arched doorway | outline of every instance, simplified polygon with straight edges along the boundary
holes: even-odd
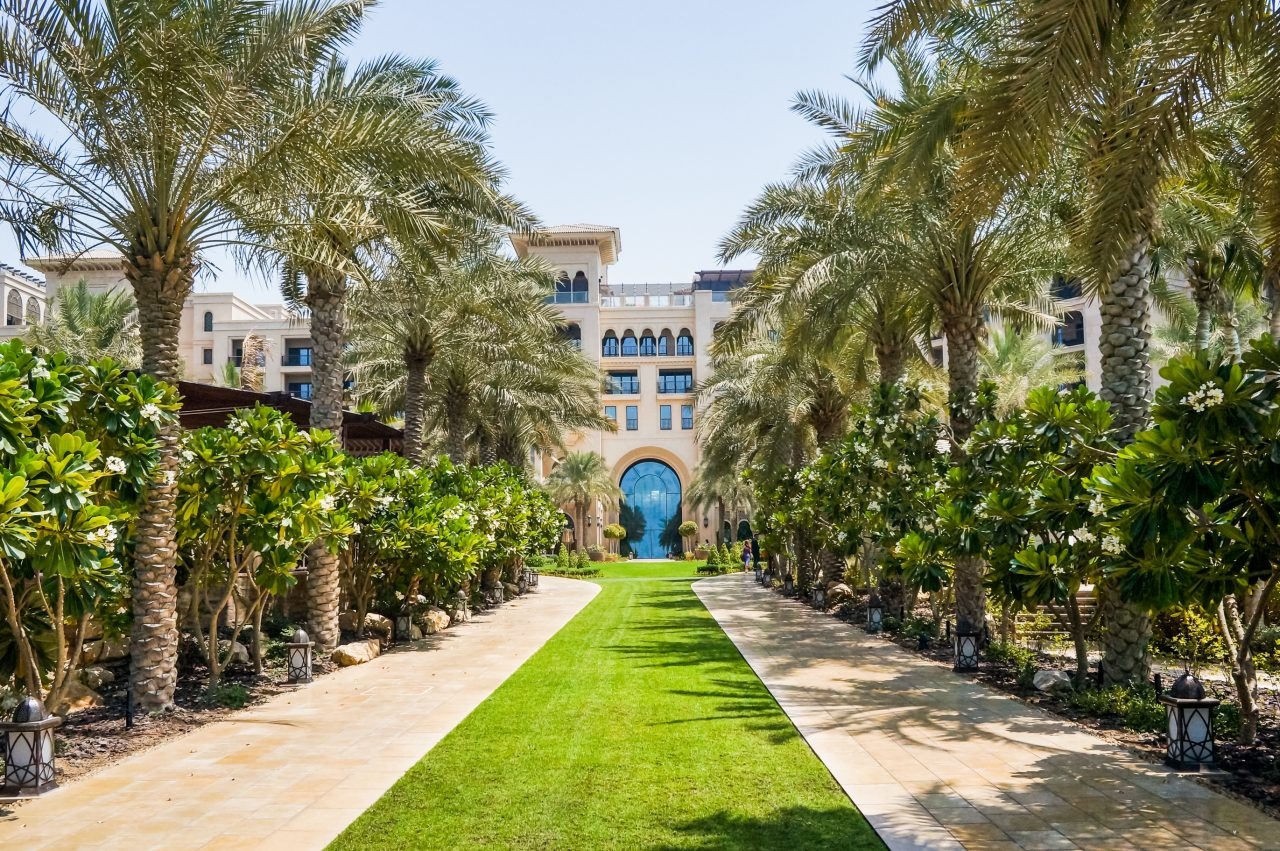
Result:
[[[643,533],[634,540],[629,533],[627,543],[638,558],[665,558],[668,552],[661,542],[664,530],[673,516],[679,515],[681,507],[682,490],[679,478],[672,468],[663,462],[649,459],[636,462],[624,472],[620,482],[623,500],[626,506],[644,519]]]

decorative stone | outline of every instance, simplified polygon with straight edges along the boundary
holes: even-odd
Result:
[[[129,642],[128,638],[121,637],[85,642],[82,654],[82,661],[89,665],[128,658],[130,654]]]
[[[1036,689],[1043,692],[1050,692],[1055,690],[1072,688],[1072,681],[1070,675],[1065,671],[1053,669],[1043,669],[1036,672],[1033,678],[1033,684]]]
[[[841,583],[837,583],[829,587],[826,594],[826,605],[831,607],[838,606],[852,599],[853,595],[853,591],[847,584]]]
[[[513,599],[520,595],[520,589],[518,585],[513,583],[503,583],[502,587],[507,599]]]
[[[340,666],[345,667],[366,663],[380,656],[380,643],[376,638],[341,645],[333,651],[331,658],[334,663]]]
[[[421,628],[419,628],[417,624],[412,624],[410,627],[410,641],[418,641],[424,639],[424,634]]]
[[[439,607],[432,606],[425,611],[422,617],[422,621],[426,635],[436,634],[445,630],[451,625],[451,618],[449,614]]]
[[[53,707],[53,714],[64,717],[72,712],[102,705],[103,701],[101,695],[78,680],[74,679],[69,679],[64,687],[63,694],[59,703]]]
[[[392,621],[384,616],[376,613],[366,613],[364,621],[364,631],[387,637],[391,636],[392,626]],[[338,619],[340,630],[353,633],[359,632],[357,628],[357,612],[349,610],[341,614]]]
[[[104,668],[95,666],[82,669],[79,673],[79,679],[87,688],[95,690],[99,689],[104,685],[115,682],[115,675],[110,671]]]

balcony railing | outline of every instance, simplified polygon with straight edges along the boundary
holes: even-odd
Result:
[[[547,297],[547,303],[556,304],[587,304],[589,293],[584,290],[579,292],[561,292],[555,293]]]
[[[282,366],[291,367],[304,367],[312,365],[312,352],[309,348],[295,353],[289,353],[282,356]]]

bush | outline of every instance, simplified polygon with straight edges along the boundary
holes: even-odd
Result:
[[[713,566],[717,568],[720,566],[720,559],[716,548],[711,548],[708,553],[706,562],[706,566]]]
[[[242,708],[248,704],[250,695],[246,688],[242,685],[229,683],[220,683],[211,687],[205,694],[205,702],[211,705],[223,708],[238,709]]]
[[[1134,732],[1156,733],[1166,730],[1166,709],[1160,704],[1153,688],[1144,684],[1133,686],[1118,685],[1103,689],[1082,688],[1072,691],[1067,701],[1072,708],[1094,717],[1114,717],[1119,719],[1123,727]]]
[[[694,553],[691,551],[685,551],[683,554],[683,559],[686,561],[690,561],[694,560]]]
[[[566,545],[561,545],[556,556],[555,566],[556,570],[561,572],[569,570],[572,566],[570,552]]]
[[[985,656],[989,662],[1008,667],[1014,671],[1019,685],[1027,688],[1034,687],[1034,677],[1038,667],[1038,656],[1034,651],[1011,644],[992,643],[986,650]]]

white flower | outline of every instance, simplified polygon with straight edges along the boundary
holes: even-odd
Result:
[[[127,470],[127,466],[124,460],[116,456],[108,456],[104,462],[104,469],[109,473],[115,475],[123,475]]]
[[[41,360],[36,366],[31,369],[30,374],[31,378],[36,379],[45,379],[50,377],[50,373]]]
[[[218,506],[217,510],[221,513],[226,514],[231,514],[231,509],[230,505],[226,503],[223,503]]]
[[[280,524],[281,528],[290,528],[293,524],[292,518],[286,517],[281,519]]]
[[[175,483],[177,476],[176,472],[171,470],[165,470],[163,473],[163,479],[166,486],[171,486]]]
[[[1102,501],[1100,496],[1095,496],[1089,504],[1089,510],[1092,515],[1096,516],[1100,516],[1106,513],[1106,509]]]
[[[327,494],[321,498],[319,504],[321,509],[326,512],[334,510],[336,503],[335,497],[331,494]]]
[[[1197,390],[1184,397],[1182,401],[1197,412],[1204,412],[1208,408],[1220,404],[1224,401],[1224,392],[1212,383],[1206,382]]]
[[[108,549],[113,548],[118,536],[118,530],[112,524],[108,524],[90,531],[87,536],[89,543],[102,549]]]
[[[872,466],[878,469],[887,469],[889,465],[887,461],[882,458],[877,458],[872,462]]]
[[[1086,527],[1081,527],[1071,534],[1075,541],[1086,543],[1093,543],[1096,539],[1096,535]]]
[[[945,439],[938,439],[935,443],[935,449],[939,455],[948,455],[951,451],[951,444],[949,440]]]
[[[360,524],[356,523],[352,527],[352,534],[359,534],[361,530]]]
[[[140,415],[142,419],[158,424],[163,420],[164,415],[162,410],[154,403],[147,403],[140,409]]]
[[[876,501],[871,501],[867,507],[868,511],[873,512],[878,512],[880,509],[880,504]]]
[[[1113,534],[1107,534],[1102,540],[1101,545],[1103,552],[1110,555],[1117,555],[1123,553],[1125,548],[1119,537]]]

